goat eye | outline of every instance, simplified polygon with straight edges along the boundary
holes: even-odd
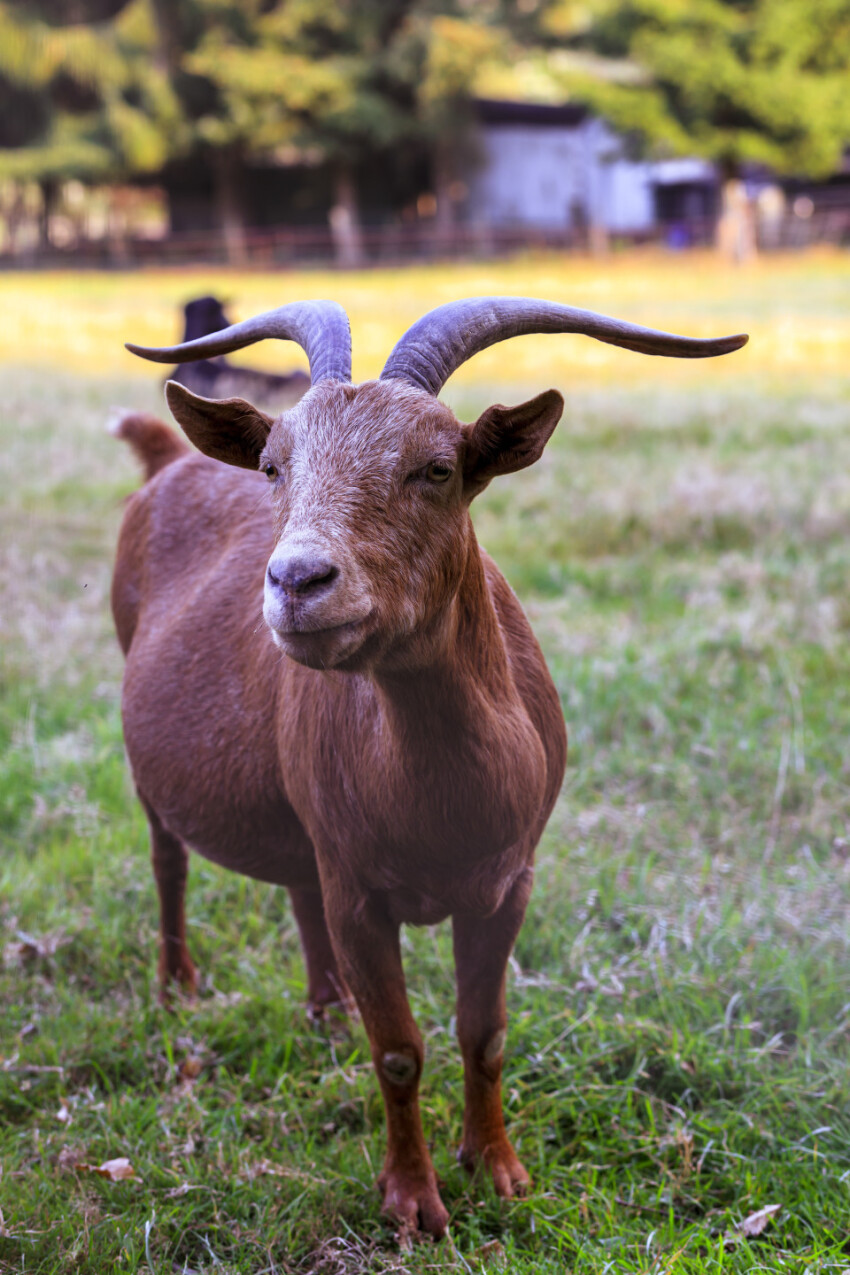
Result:
[[[263,467],[262,471],[270,481],[277,477],[278,473],[277,468],[272,463],[268,462]]]
[[[440,462],[432,462],[425,470],[425,476],[429,481],[437,483],[445,483],[452,476],[453,470],[451,466]]]

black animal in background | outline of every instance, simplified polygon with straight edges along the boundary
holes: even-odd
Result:
[[[292,406],[301,398],[311,384],[310,375],[298,369],[288,374],[277,374],[237,365],[221,356],[182,364],[175,368],[167,379],[175,380],[194,393],[210,399],[245,397],[275,414]],[[230,327],[231,321],[225,313],[222,303],[214,296],[208,295],[189,301],[184,308],[185,320],[183,342],[191,341]]]

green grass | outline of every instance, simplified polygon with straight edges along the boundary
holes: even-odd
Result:
[[[403,934],[412,1001],[428,1046],[422,1110],[451,1219],[450,1240],[399,1251],[372,1186],[383,1152],[383,1113],[361,1025],[318,1035],[304,1019],[304,971],[286,895],[192,859],[188,908],[192,948],[204,975],[200,1002],[168,1016],[155,1005],[156,912],[145,825],[125,771],[118,704],[120,661],[107,614],[109,559],[124,495],[137,484],[130,456],[101,432],[109,403],[156,404],[152,381],[6,370],[0,438],[0,943],[0,1270],[20,1272],[317,1272],[328,1275],[373,1271],[651,1272],[840,1271],[850,1268],[850,400],[847,382],[812,371],[807,381],[650,380],[633,389],[580,382],[542,463],[488,491],[477,512],[478,531],[525,602],[561,693],[572,746],[564,793],[539,851],[536,889],[512,964],[505,1092],[510,1131],[536,1184],[530,1198],[505,1205],[455,1164],[461,1117],[461,1069],[454,1033],[451,949],[446,926]],[[138,1180],[110,1182],[73,1167],[128,1156]],[[782,1206],[760,1235],[747,1238],[737,1224],[767,1204]],[[486,405],[484,387],[465,386],[454,401],[468,414]],[[505,402],[541,386],[498,387]]]

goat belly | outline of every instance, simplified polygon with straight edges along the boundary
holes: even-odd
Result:
[[[123,706],[125,742],[134,780],[141,795],[153,808],[166,828],[193,850],[224,867],[277,885],[316,885],[317,874],[312,847],[282,788],[265,693],[256,693],[235,668],[218,664],[215,694],[205,685],[205,669],[199,662],[180,658],[180,644],[172,640],[167,646],[141,632],[134,640],[125,671]]]
[[[125,728],[128,755],[139,792],[154,808],[165,827],[191,849],[222,867],[275,885],[298,886],[317,885],[318,879],[313,848],[292,808],[279,789],[278,783],[234,786],[233,768],[224,754],[198,747],[191,756],[196,765],[190,772],[185,765],[186,757],[173,756],[167,748],[152,754],[143,744],[139,747],[131,725]]]
[[[319,883],[314,856],[309,844],[297,828],[290,828],[281,836],[281,823],[273,818],[257,833],[257,825],[253,826],[250,841],[243,838],[226,841],[222,838],[182,838],[191,849],[210,861],[235,872],[272,885],[299,888],[317,888]]]

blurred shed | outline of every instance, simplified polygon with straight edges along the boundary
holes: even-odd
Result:
[[[651,234],[656,218],[651,164],[628,157],[625,140],[584,107],[576,104],[545,105],[511,101],[479,100],[476,105],[479,133],[480,164],[471,176],[466,218],[496,227],[520,225],[545,231],[568,231],[581,242],[597,227],[610,233],[641,237]]]

